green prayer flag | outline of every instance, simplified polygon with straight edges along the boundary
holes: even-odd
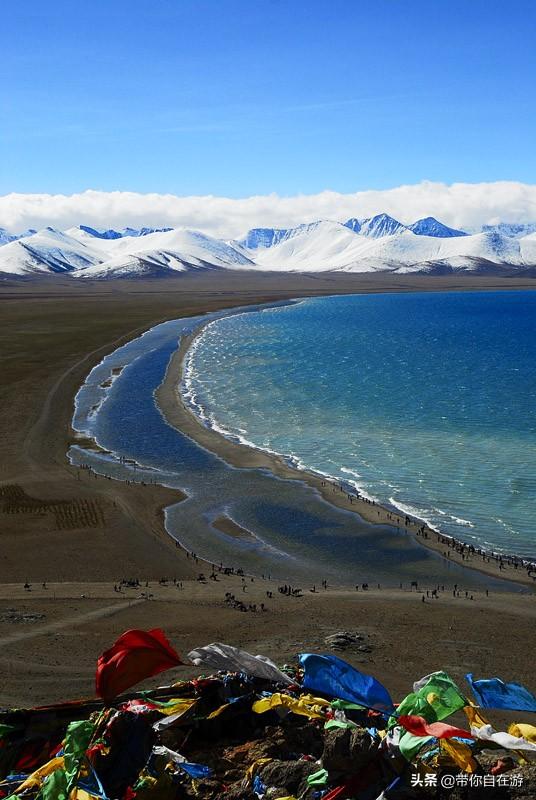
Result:
[[[69,723],[63,745],[65,768],[57,770],[46,779],[38,796],[39,800],[67,800],[69,794],[76,784],[82,760],[90,743],[95,727],[94,723],[89,720],[82,720]]]
[[[364,706],[351,702],[340,699],[335,699],[331,702],[331,706],[336,709],[345,710],[365,710]]]
[[[410,715],[417,715],[422,717],[429,723],[443,720],[468,704],[467,700],[461,693],[459,688],[447,673],[439,671],[427,676],[428,680],[415,692],[410,693],[398,706],[396,710],[396,716],[392,716],[389,723],[390,728],[397,724],[397,716]]]
[[[342,728],[346,729],[351,728],[358,728],[357,724],[352,721],[348,720],[342,721],[344,720],[331,719],[326,722],[324,727],[325,729],[338,728]]]
[[[425,744],[433,739],[433,736],[422,737],[416,736],[407,731],[400,736],[399,745],[400,754],[408,761],[412,761],[414,758]]]
[[[89,745],[94,729],[94,724],[89,720],[84,720],[80,721],[74,721],[69,724],[64,742],[64,749],[65,771],[69,781],[69,789],[72,785],[76,779],[79,769],[81,760],[85,753]]]
[[[321,769],[318,771],[308,776],[307,780],[308,786],[326,785],[329,776],[327,770]]]
[[[40,800],[67,800],[69,791],[68,784],[68,780],[65,769],[58,769],[46,778],[45,782],[42,787],[40,793],[36,796]]]

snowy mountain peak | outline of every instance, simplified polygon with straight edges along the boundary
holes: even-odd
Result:
[[[0,227],[0,246],[4,245],[17,240],[27,237],[32,236],[38,232],[34,229],[29,229],[19,234],[14,234],[10,232],[6,229]]]
[[[364,220],[356,218],[351,218],[343,224],[348,228],[356,233],[360,233]]]
[[[109,240],[121,238],[122,234],[112,229],[109,229],[104,231],[100,231],[91,227],[82,224],[78,226],[80,230],[87,234],[96,238]]]
[[[495,232],[507,236],[515,238],[521,238],[536,232],[536,222],[528,223],[503,223],[505,222],[494,225],[482,225],[482,233]]]
[[[140,237],[152,234],[153,233],[164,233],[174,230],[170,227],[157,228],[149,227],[143,227],[139,229],[135,229],[127,227],[121,231],[120,235],[124,237]]]
[[[315,222],[301,224],[293,228],[288,229],[266,228],[259,228],[251,229],[242,239],[236,240],[236,244],[251,250],[255,250],[261,248],[267,248],[275,246],[282,242],[304,233],[312,231],[326,223],[323,219]]]
[[[412,231],[415,235],[431,236],[439,238],[447,238],[461,236],[467,236],[466,232],[448,227],[433,217],[425,217],[427,218],[420,219],[408,226],[408,229]]]
[[[246,235],[237,241],[238,244],[249,249],[267,248],[278,244],[284,237],[288,233],[288,229],[264,228],[255,228],[248,231]]]
[[[385,213],[382,213],[371,218],[363,220],[360,231],[361,234],[374,238],[379,238],[396,234],[401,232],[406,228],[403,224]]]
[[[351,218],[343,225],[356,233],[373,238],[379,238],[400,233],[407,228],[403,224],[383,212],[370,218],[363,219]]]
[[[171,227],[161,228],[143,227],[140,229],[136,229],[129,227],[124,228],[122,231],[118,231],[111,229],[100,231],[89,226],[83,225],[82,224],[78,226],[80,230],[89,235],[99,239],[109,240],[113,240],[125,237],[140,237],[155,233],[167,232],[173,230]]]
[[[8,244],[8,243],[13,241],[20,237],[9,232],[5,228],[0,228],[0,245]]]

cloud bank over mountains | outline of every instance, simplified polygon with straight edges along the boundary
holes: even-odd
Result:
[[[16,232],[52,226],[63,230],[82,223],[100,228],[122,228],[128,226],[149,226],[191,227],[216,237],[235,238],[256,227],[292,227],[304,222],[321,219],[342,220],[351,217],[369,217],[384,212],[405,223],[430,215],[455,228],[475,230],[486,224],[496,224],[500,222],[532,222],[536,220],[536,185],[505,181],[473,184],[465,183],[448,184],[424,181],[414,185],[406,185],[384,190],[369,190],[346,194],[327,190],[314,195],[299,195],[284,197],[273,194],[238,199],[212,196],[182,196],[156,193],[143,194],[123,191],[106,192],[91,190],[69,195],[11,193],[0,197],[0,226]]]

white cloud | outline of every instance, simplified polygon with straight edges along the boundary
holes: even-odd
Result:
[[[71,195],[31,194],[12,194],[0,196],[0,226],[17,233],[29,227],[40,228],[48,225],[63,229],[82,223],[100,228],[132,226],[185,226],[195,228],[219,237],[237,237],[253,227],[286,227],[323,218],[343,221],[352,216],[363,217],[385,212],[406,223],[430,215],[453,227],[476,228],[483,224],[504,221],[528,222],[536,220],[536,185],[505,181],[479,184],[458,183],[450,185],[426,181],[415,185],[402,186],[386,190],[370,190],[347,194],[325,191],[317,194],[282,197],[275,194],[238,199],[210,196],[183,197],[169,194],[145,194],[118,191],[108,192],[89,190]]]

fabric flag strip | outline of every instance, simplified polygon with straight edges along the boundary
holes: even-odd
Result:
[[[294,682],[285,674],[269,659],[261,655],[256,656],[232,646],[216,642],[189,652],[188,657],[191,662],[197,666],[207,666],[213,669],[235,672],[240,672],[273,682],[289,685]]]
[[[81,763],[84,757],[94,731],[94,725],[90,720],[73,721],[68,726],[63,748],[64,754],[64,767],[56,769],[49,774],[45,779],[39,795],[40,800],[67,800],[75,786],[78,776]]]
[[[398,747],[401,754],[408,762],[411,762],[421,749],[435,737],[429,736],[419,737],[412,734],[408,731],[404,731],[401,735],[398,742]]]
[[[181,716],[193,706],[197,702],[197,698],[174,698],[167,702],[147,701],[139,699],[132,700],[122,705],[121,710],[129,711],[133,713],[138,713],[143,714],[151,711],[155,711],[165,716]]]
[[[278,693],[274,693],[269,697],[256,701],[252,706],[253,711],[260,714],[270,710],[280,708],[284,708],[297,714],[312,718],[325,719],[325,710],[329,707],[329,703],[323,699],[314,697],[310,695],[302,695],[298,700],[288,695]]]
[[[112,647],[101,655],[98,660],[96,675],[96,689],[97,695],[108,701],[143,680],[171,668],[183,664],[177,652],[171,647],[162,630],[155,629],[147,632],[140,630],[130,630],[121,635]]]
[[[386,688],[373,677],[360,672],[343,660],[331,655],[301,654],[299,660],[304,672],[303,687],[315,691],[380,711],[391,713],[394,709],[393,702]]]
[[[513,723],[508,728],[508,733],[516,737],[522,738],[536,745],[536,726],[524,723]]]
[[[468,702],[452,679],[444,672],[437,672],[426,676],[427,680],[423,679],[415,685],[419,687],[417,692],[413,692],[407,695],[397,708],[396,715],[390,720],[390,725],[397,724],[397,716],[417,715],[422,717],[428,722],[440,721],[466,706]]]
[[[472,734],[456,727],[440,722],[427,722],[423,717],[416,715],[403,715],[398,718],[398,723],[415,736],[423,737],[430,736],[437,738],[451,738],[456,737],[470,739],[474,738]]]
[[[64,759],[62,755],[61,757],[55,757],[29,775],[17,788],[16,793],[18,794],[32,788],[40,788],[44,780],[51,774],[57,770],[64,768]]]
[[[503,709],[536,712],[536,697],[522,685],[515,683],[506,683],[497,678],[473,680],[473,674],[467,673],[466,679],[470,686],[479,705],[484,708],[493,709]]]
[[[179,753],[161,745],[153,746],[153,755],[161,755],[165,757],[179,769],[183,770],[193,778],[207,777],[213,772],[208,766],[191,762]]]
[[[466,744],[454,739],[445,739],[442,744],[442,749],[443,753],[447,753],[456,765],[465,772],[472,774],[478,770],[478,765],[472,755],[471,748]]]
[[[166,716],[154,723],[153,728],[155,731],[159,732],[173,725],[190,711],[190,709],[194,709],[198,701],[194,699],[192,700],[185,700],[185,702],[178,711],[171,715]]]
[[[492,742],[505,749],[522,751],[536,755],[536,744],[532,743],[521,737],[514,736],[509,733],[495,731],[492,726],[489,724],[481,727],[471,728],[474,737],[480,740]]]

